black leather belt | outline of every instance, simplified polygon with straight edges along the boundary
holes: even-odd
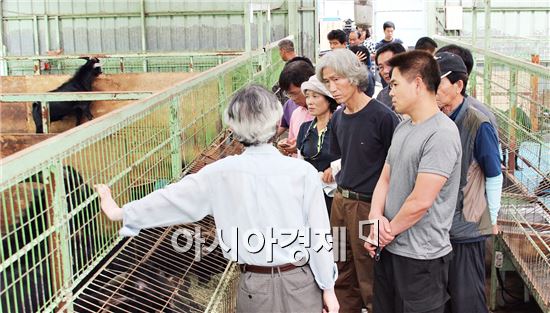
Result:
[[[372,194],[366,194],[360,193],[345,189],[339,186],[337,186],[337,190],[341,193],[344,198],[362,201],[365,202],[371,202],[372,198]]]
[[[289,263],[281,265],[272,267],[266,266],[261,266],[245,264],[239,264],[240,269],[242,273],[249,272],[264,274],[270,274],[279,272],[283,272],[291,270],[296,268],[298,267],[293,264]]]

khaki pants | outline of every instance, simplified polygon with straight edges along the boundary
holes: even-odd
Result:
[[[367,220],[370,212],[370,203],[343,198],[341,193],[337,192],[333,200],[330,219],[331,223],[331,227],[346,227],[345,250],[345,260],[342,260],[343,256],[337,256],[338,276],[335,287],[335,291],[340,305],[340,313],[356,313],[361,312],[361,308],[372,308],[373,283],[374,277],[373,259],[369,256],[364,248],[364,241],[359,238],[359,222],[363,220]],[[368,236],[370,228],[365,226],[363,230],[363,235]],[[338,251],[336,247],[334,251]]]
[[[265,313],[278,312],[284,313],[291,312],[318,313],[322,312],[322,292],[315,281],[310,268],[308,265],[284,272],[269,274],[262,274],[249,272],[241,273],[238,290],[237,301],[237,312]]]

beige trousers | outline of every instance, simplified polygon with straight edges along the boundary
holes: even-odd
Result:
[[[322,292],[315,281],[315,279],[308,265],[302,267],[279,273],[267,274],[262,274],[249,272],[241,273],[238,289],[237,302],[237,312],[263,313],[290,312],[318,313],[322,312]]]

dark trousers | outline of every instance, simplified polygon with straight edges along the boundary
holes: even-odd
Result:
[[[392,254],[386,250],[382,250],[380,260],[374,264],[374,292],[373,313],[444,313],[445,305],[449,298],[447,291],[447,286],[450,261],[452,257],[452,253],[436,259],[428,260],[419,260]]]
[[[484,265],[486,240],[476,242],[452,244],[454,256],[450,264],[448,290],[451,297],[446,312],[451,313],[460,313],[464,312],[473,313],[488,313],[485,292],[485,269]]]
[[[363,307],[372,304],[373,259],[368,256],[367,252],[364,248],[364,241],[359,238],[359,221],[368,220],[368,216],[370,212],[370,203],[343,198],[341,192],[336,192],[333,200],[330,219],[332,227],[345,227],[346,231],[345,244],[345,256],[341,255],[337,255],[338,276],[335,286],[335,292],[339,301],[341,313],[359,313]],[[366,226],[362,233],[367,237],[370,231]]]

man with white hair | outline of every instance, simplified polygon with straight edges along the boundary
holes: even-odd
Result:
[[[140,229],[181,224],[199,221],[207,215],[213,215],[217,229],[218,240],[223,243],[225,257],[240,264],[241,273],[237,296],[237,312],[321,312],[324,304],[327,311],[337,313],[339,306],[333,289],[337,273],[330,247],[330,227],[321,184],[316,170],[309,164],[300,160],[283,156],[268,141],[275,133],[283,110],[274,95],[259,85],[251,85],[237,92],[225,111],[225,120],[236,139],[247,148],[242,155],[226,157],[205,167],[195,174],[187,175],[179,181],[119,208],[106,185],[96,185],[101,201],[101,206],[108,218],[114,221],[124,221],[120,233],[125,236],[136,236]],[[289,233],[303,235],[304,240],[295,240],[289,243]]]
[[[337,261],[339,276],[335,286],[335,290],[344,312],[358,312],[372,303],[373,262],[365,253],[360,235],[368,235],[367,230],[360,229],[359,222],[368,219],[372,194],[382,169],[392,138],[393,131],[398,123],[397,117],[388,107],[364,93],[360,87],[368,79],[367,72],[354,53],[346,49],[335,49],[322,57],[317,65],[316,74],[318,79],[323,82],[335,100],[340,104],[345,105],[345,109],[336,111],[332,117],[330,140],[332,153],[341,157],[341,169],[335,177],[338,186],[332,203],[331,227],[346,227],[346,256],[340,256]]]

